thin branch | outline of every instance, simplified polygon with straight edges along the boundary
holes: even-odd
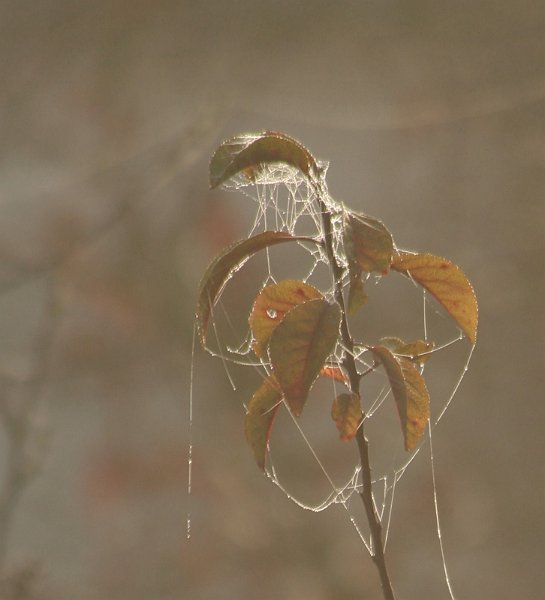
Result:
[[[354,342],[349,330],[346,314],[343,292],[343,269],[338,263],[333,246],[333,233],[331,219],[331,214],[324,201],[327,192],[324,181],[315,183],[314,187],[318,200],[324,231],[324,241],[334,282],[334,296],[341,310],[341,336],[345,351],[342,364],[349,377],[350,391],[359,395],[359,388],[362,375],[358,373],[353,353]],[[368,445],[364,432],[364,421],[357,431],[356,438],[362,471],[362,490],[360,494],[364,505],[371,533],[373,548],[372,558],[378,570],[385,600],[395,600],[394,594],[387,569],[385,560],[381,521],[376,508],[372,492],[372,479]]]

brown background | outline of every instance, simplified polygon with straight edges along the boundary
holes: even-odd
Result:
[[[452,583],[458,599],[540,599],[544,586],[542,559],[544,535],[543,404],[545,169],[545,8],[542,2],[459,2],[161,1],[45,1],[0,3],[0,288],[0,369],[2,392],[0,543],[3,598],[108,599],[379,599],[378,578],[340,508],[318,515],[298,510],[256,470],[242,436],[240,400],[249,394],[256,381],[242,381],[239,393],[230,392],[220,363],[198,354],[195,372],[192,540],[185,540],[189,367],[195,296],[201,272],[220,247],[245,234],[250,207],[240,197],[207,190],[207,159],[219,141],[242,130],[286,130],[330,163],[329,190],[353,207],[385,220],[399,244],[451,257],[472,279],[480,301],[479,341],[468,375],[434,438],[443,533]],[[401,599],[448,598],[436,538],[428,462],[417,462],[400,487],[388,550],[394,584]],[[383,308],[394,316],[403,305],[397,295]]]

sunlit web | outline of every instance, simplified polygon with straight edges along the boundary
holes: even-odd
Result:
[[[443,566],[445,583],[453,600],[454,594],[449,577],[441,533],[433,451],[433,433],[455,396],[469,365],[472,350],[462,343],[463,335],[453,324],[447,337],[441,328],[442,340],[435,338],[431,322],[440,312],[436,304],[428,298],[423,290],[406,278],[404,285],[414,288],[413,292],[422,295],[421,311],[413,316],[414,322],[419,324],[415,337],[434,340],[433,354],[447,353],[455,346],[463,347],[461,366],[449,368],[459,369],[446,392],[431,394],[432,413],[427,438],[410,454],[404,451],[399,425],[395,442],[379,446],[387,458],[379,469],[374,463],[373,498],[382,523],[385,549],[391,537],[391,526],[396,491],[411,464],[421,452],[427,452],[431,473],[438,545]],[[293,235],[322,236],[322,221],[313,187],[298,171],[287,165],[266,165],[240,173],[224,187],[246,195],[256,206],[255,217],[248,232],[248,237],[267,230],[285,231]],[[323,481],[325,492],[310,501],[298,491],[294,491],[275,450],[276,425],[271,438],[266,473],[271,482],[299,507],[309,511],[320,512],[335,506],[342,508],[368,552],[373,555],[373,545],[359,495],[362,489],[361,469],[355,453],[349,471],[343,473],[342,478],[327,465],[329,450],[314,439],[315,430],[308,431],[304,420],[293,417],[286,404],[284,412]],[[262,379],[271,373],[267,357],[257,358],[251,350],[251,333],[248,328],[242,336],[232,322],[227,305],[221,299],[214,307],[207,351],[212,355],[219,358],[234,391],[238,388],[232,366],[251,366]],[[381,415],[394,412],[390,388],[384,372],[376,366],[364,343],[355,345],[354,356],[359,371],[368,373],[362,380],[362,397],[364,401],[364,425],[367,436],[375,421],[379,423]],[[302,242],[298,244],[306,256],[305,266],[296,265],[299,271],[296,277],[317,286],[328,299],[333,299],[333,282],[327,268],[327,258],[322,247]],[[342,248],[341,233],[344,205],[328,195],[324,180],[325,205],[332,215],[334,246],[338,263],[347,266]],[[285,265],[275,262],[274,251],[266,250],[262,286],[284,279]],[[347,350],[339,342],[328,363],[340,365]],[[331,400],[346,389],[332,378],[327,384],[333,386]],[[381,277],[369,276],[367,285],[380,284]],[[189,459],[189,491],[191,484],[191,460],[192,448],[190,442]],[[193,377],[191,377],[191,404],[193,400]],[[321,164],[324,177],[328,164]],[[384,436],[380,427],[374,436]],[[433,357],[426,368],[433,369]],[[313,401],[312,390],[307,405]],[[366,387],[372,391],[371,395],[365,393]],[[330,419],[326,410],[323,419]],[[329,422],[332,432],[336,428]],[[347,275],[343,285],[348,285]]]

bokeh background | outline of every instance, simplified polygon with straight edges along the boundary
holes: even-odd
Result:
[[[318,157],[330,160],[329,190],[351,206],[385,220],[399,245],[445,255],[461,265],[474,284],[480,303],[479,340],[469,372],[433,439],[446,560],[457,599],[543,598],[544,409],[545,107],[545,5],[536,1],[370,2],[128,0],[0,2],[0,404],[0,598],[78,600],[380,599],[378,580],[367,554],[340,508],[319,515],[299,510],[257,471],[243,438],[241,402],[256,384],[239,378],[239,392],[230,391],[220,363],[198,352],[195,363],[192,497],[187,494],[188,399],[194,308],[199,277],[208,262],[224,245],[245,235],[252,206],[233,194],[207,190],[208,158],[220,141],[241,131],[277,129],[302,140]],[[400,599],[448,598],[436,536],[429,462],[423,452],[399,487],[388,550],[392,577]],[[391,316],[403,310],[403,297],[396,294],[383,304]],[[186,540],[186,514],[191,507],[192,538]],[[256,290],[245,279],[240,291]]]

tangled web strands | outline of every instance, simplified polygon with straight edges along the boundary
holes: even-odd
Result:
[[[332,199],[325,184],[326,163],[319,163],[321,204],[317,200],[316,187],[297,169],[282,163],[268,163],[244,169],[223,183],[223,187],[244,194],[255,203],[257,209],[247,237],[271,230],[286,232],[293,236],[321,239],[324,235],[322,218],[319,207],[324,206],[331,216],[333,247],[336,260],[343,270],[343,286],[349,286],[348,261],[344,252],[342,231],[345,209],[343,204]],[[362,490],[361,468],[353,456],[353,466],[339,478],[334,476],[327,453],[322,447],[319,434],[302,419],[295,418],[283,398],[278,401],[285,405],[287,416],[325,485],[325,492],[310,501],[298,491],[294,491],[282,463],[277,457],[274,435],[269,448],[266,470],[267,477],[294,503],[305,510],[320,512],[333,506],[340,506],[347,515],[357,534],[371,555],[374,551],[372,539],[359,503],[352,501]],[[435,476],[432,438],[433,432],[456,394],[468,367],[473,347],[465,353],[460,371],[450,390],[440,398],[434,397],[436,416],[429,422],[428,437],[407,456],[397,441],[388,451],[389,458],[381,469],[374,469],[373,492],[374,500],[384,531],[384,546],[388,543],[396,491],[409,466],[425,447],[429,453],[429,462],[433,478],[433,504],[435,508],[437,533],[445,578],[450,597],[454,598],[442,544]],[[252,366],[264,382],[272,374],[268,356],[255,357],[252,352],[252,335],[249,330],[242,341],[231,320],[230,307],[220,299],[214,306],[211,322],[213,334],[206,348],[210,354],[220,357],[232,387],[236,389],[233,365]],[[379,419],[392,394],[383,370],[379,369],[368,347],[356,344],[353,348],[347,348],[338,341],[328,363],[333,368],[340,368],[346,353],[351,353],[360,373],[366,373],[365,383],[374,380],[372,398],[368,396],[363,420],[367,425]],[[300,247],[306,251],[309,261],[301,280],[311,284],[318,275],[320,265],[327,265],[328,259],[324,246],[299,242]],[[422,298],[423,314],[416,317],[420,325],[419,336],[427,340],[430,333],[430,316],[439,312],[424,290],[414,284]],[[278,280],[273,252],[265,250],[265,271],[261,282],[263,286]],[[427,354],[438,354],[460,345],[463,335],[460,331],[434,346]],[[335,377],[327,379],[334,399],[339,394],[340,386]],[[325,292],[323,281],[321,287],[326,297],[333,300],[335,283],[331,279]],[[379,284],[381,276],[366,274],[366,279]],[[423,360],[419,368],[422,373],[425,366]],[[409,278],[404,285],[413,285]]]

